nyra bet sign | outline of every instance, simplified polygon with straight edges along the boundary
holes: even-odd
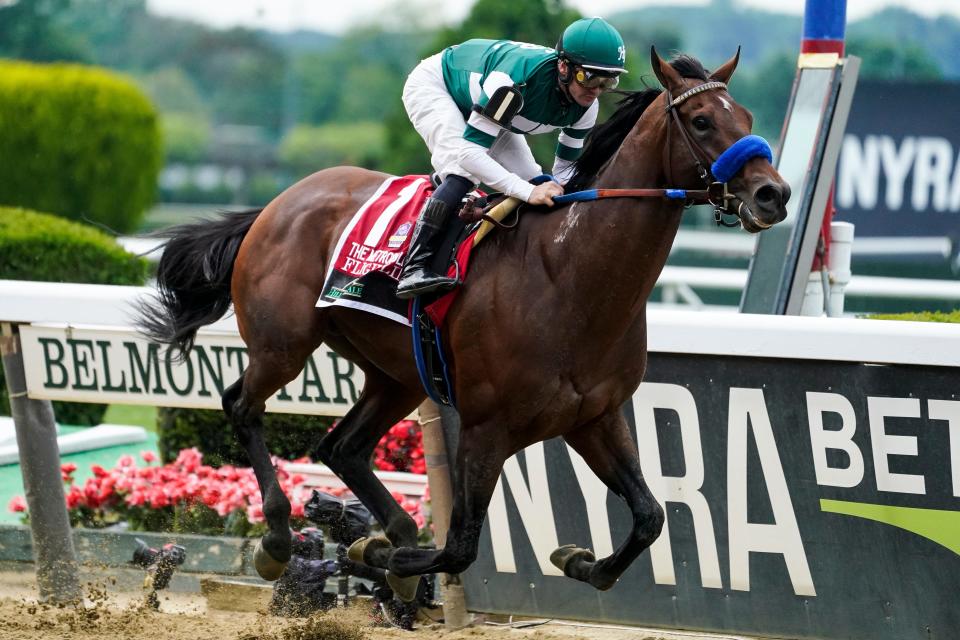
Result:
[[[884,366],[765,359],[652,354],[646,380],[624,410],[635,431],[645,479],[668,514],[663,534],[611,591],[602,593],[560,576],[548,559],[552,549],[571,542],[606,557],[625,541],[632,518],[621,500],[611,494],[575,452],[558,440],[534,446],[508,462],[488,514],[478,562],[466,575],[468,606],[481,610],[522,612],[533,615],[592,617],[602,620],[791,637],[840,638],[947,638],[960,629],[960,611],[951,603],[960,586],[960,374],[953,368]]]
[[[857,236],[935,236],[956,237],[960,230],[960,130],[956,125],[957,104],[960,99],[960,84],[944,82],[921,82],[909,84],[865,80],[858,83],[839,160],[836,181],[836,200],[838,218],[855,224]]]

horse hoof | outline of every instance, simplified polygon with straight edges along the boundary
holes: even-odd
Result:
[[[259,576],[265,580],[270,581],[276,581],[283,573],[288,563],[275,560],[262,546],[262,541],[258,541],[253,556],[254,566]]]
[[[416,575],[403,578],[397,576],[388,570],[386,573],[386,581],[397,597],[399,597],[403,602],[408,603],[415,600],[420,580],[420,576]]]
[[[374,566],[372,563],[374,553],[381,550],[390,548],[393,546],[386,537],[380,536],[375,537],[367,537],[361,538],[352,543],[348,550],[347,554],[349,559],[355,562],[369,566]]]
[[[555,549],[550,556],[551,563],[562,571],[569,577],[573,577],[579,579],[583,579],[576,575],[572,575],[570,571],[576,567],[582,562],[591,563],[595,563],[596,559],[592,551],[576,547],[574,544],[568,544]]]

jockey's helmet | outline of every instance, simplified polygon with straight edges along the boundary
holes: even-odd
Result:
[[[580,19],[568,26],[563,33],[556,47],[559,57],[578,66],[604,74],[612,75],[626,72],[625,65],[625,46],[622,37],[614,27],[600,17]]]

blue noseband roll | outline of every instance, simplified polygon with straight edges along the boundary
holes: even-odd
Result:
[[[773,158],[771,148],[765,139],[756,135],[747,135],[736,142],[721,154],[711,166],[711,171],[718,182],[728,182],[743,166],[749,160],[755,157],[764,157],[771,163]]]

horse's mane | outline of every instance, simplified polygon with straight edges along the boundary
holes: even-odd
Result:
[[[622,91],[618,93],[623,96],[618,102],[616,111],[605,122],[594,127],[586,137],[581,155],[575,163],[574,172],[565,189],[568,193],[584,189],[592,183],[601,169],[613,155],[646,109],[663,90],[659,88],[647,88],[639,91]],[[691,56],[680,54],[669,63],[682,77],[707,81],[708,73],[699,61]]]

